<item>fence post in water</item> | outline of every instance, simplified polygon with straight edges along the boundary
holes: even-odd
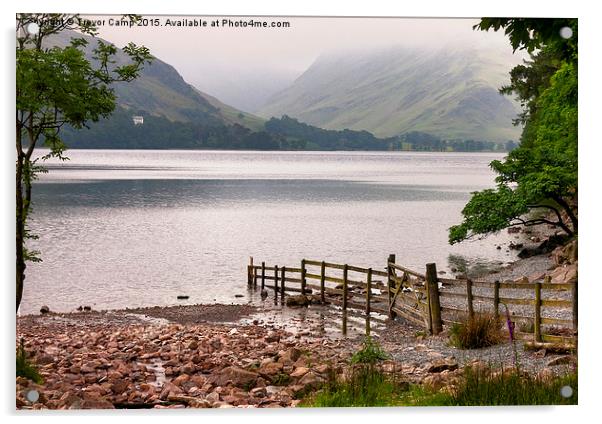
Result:
[[[305,259],[302,259],[301,262],[301,271],[300,275],[301,279],[301,294],[304,295],[306,290],[306,270]]]
[[[277,297],[276,295],[278,292],[278,285],[279,275],[278,273],[279,269],[277,265],[275,265],[274,268],[274,286],[275,298]]]
[[[284,298],[285,296],[285,282],[286,278],[285,276],[286,268],[284,265],[281,270],[281,298]]]
[[[395,254],[389,254],[387,261],[387,286],[386,284],[388,302],[389,308],[389,318],[392,319],[396,316],[392,310],[391,305],[392,298],[391,289],[395,286],[392,278],[393,274],[390,263],[395,263]]]
[[[250,288],[253,284],[253,270],[254,272],[253,265],[253,258],[251,255],[250,260],[250,262],[248,266],[248,285]]]
[[[542,342],[541,331],[541,286],[542,288],[541,282],[535,282],[535,308],[534,331],[534,337],[536,342]]]
[[[439,293],[437,272],[435,263],[430,263],[426,265],[426,284],[428,285],[429,307],[432,319],[432,331],[435,336],[442,331],[442,326],[441,311]]]
[[[370,327],[371,300],[372,275],[372,268],[368,269],[366,284],[366,335],[369,336],[371,328]]]
[[[473,285],[472,280],[468,279],[467,278],[466,285],[467,289],[467,293],[468,311],[470,319],[474,318],[473,294],[472,289]]]
[[[262,262],[261,269],[261,288],[263,291],[265,284],[265,262]]]
[[[500,286],[500,282],[501,281],[497,280],[494,283],[494,313],[496,320],[499,316],[499,307],[500,299],[499,294]]]
[[[321,275],[320,282],[320,289],[321,301],[324,305],[325,301],[325,263],[323,260],[321,263],[321,272],[320,277]]]
[[[343,304],[342,302],[343,311],[347,311],[347,305],[348,285],[348,266],[346,263],[343,268]]]

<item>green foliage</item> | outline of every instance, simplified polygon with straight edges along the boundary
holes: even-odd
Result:
[[[369,336],[367,336],[363,341],[361,349],[355,352],[352,356],[350,360],[352,364],[375,364],[380,361],[388,359],[389,356],[386,351],[384,351],[380,345]]]
[[[484,29],[505,27],[514,48],[541,49],[532,61],[516,67],[511,71],[511,84],[501,89],[501,93],[518,95],[524,110],[515,122],[524,124],[520,147],[511,151],[504,161],[492,161],[491,166],[496,173],[497,188],[474,193],[462,212],[464,222],[449,229],[449,242],[453,244],[480,234],[489,234],[513,225],[532,225],[547,224],[558,227],[571,236],[577,232],[578,140],[577,132],[578,102],[578,89],[576,47],[576,23],[563,20],[483,19],[479,28]],[[572,26],[575,39],[563,40],[557,32],[562,26]],[[550,217],[528,216],[529,211],[540,209],[550,212]],[[530,24],[534,25],[528,36],[524,33]]]
[[[399,400],[399,394],[408,387],[399,383],[382,372],[375,367],[367,366],[362,366],[354,369],[348,381],[344,382],[334,379],[330,380],[321,390],[316,393],[310,395],[304,399],[300,406],[313,407],[359,407],[382,406],[394,406],[398,404]]]
[[[45,172],[33,155],[41,140],[51,150],[43,159],[54,157],[65,159],[63,154],[66,147],[60,135],[61,128],[66,125],[76,128],[82,128],[90,121],[94,122],[109,115],[115,109],[115,96],[112,84],[118,82],[129,82],[136,78],[144,64],[151,61],[151,56],[147,48],[129,43],[123,50],[130,61],[118,64],[112,59],[117,51],[116,47],[98,40],[96,46],[91,49],[91,59],[87,58],[84,51],[88,46],[88,40],[81,37],[72,39],[66,46],[47,47],[46,39],[67,30],[79,30],[81,34],[94,35],[97,29],[87,21],[82,21],[78,15],[48,14],[18,14],[16,33],[16,187],[16,274],[17,310],[20,303],[25,275],[25,260],[39,261],[39,252],[27,250],[25,240],[32,237],[27,228],[27,219],[32,205],[32,184],[38,172]],[[37,23],[40,31],[31,35],[26,28],[31,23]],[[131,14],[131,19],[135,22],[140,18]]]
[[[572,58],[577,53],[577,40],[578,20],[569,18],[482,18],[479,24],[475,25],[473,28],[487,31],[490,29],[497,31],[503,28],[514,50],[523,49],[531,53],[543,46],[547,46],[554,51],[555,54],[564,60]],[[570,39],[565,39],[560,36],[560,30],[564,27],[569,27],[573,31],[573,35]]]
[[[475,313],[472,318],[467,315],[458,323],[453,324],[450,330],[450,343],[454,346],[461,349],[477,349],[492,346],[500,343],[504,338],[501,321],[492,314],[486,313]]]
[[[419,385],[411,385],[408,391],[402,393],[398,405],[413,406],[492,406],[515,405],[576,405],[578,400],[578,381],[576,372],[572,371],[548,380],[511,370],[502,370],[492,373],[490,369],[478,371],[468,367],[464,369],[463,377],[458,387],[451,393],[431,390]],[[561,389],[564,385],[572,388],[573,392],[572,397],[564,398],[561,394]]]
[[[466,406],[490,406],[513,405],[577,405],[578,393],[577,395],[578,381],[576,372],[570,372],[562,376],[547,380],[538,377],[512,370],[505,370],[501,372],[491,374],[466,368],[462,381],[457,391],[449,400],[448,404]],[[570,386],[573,390],[573,395],[567,399],[560,395],[562,386]]]
[[[22,341],[17,349],[16,356],[16,376],[26,378],[34,382],[39,384],[43,383],[43,379],[39,373],[36,367],[28,360],[26,351],[25,350],[23,340]]]

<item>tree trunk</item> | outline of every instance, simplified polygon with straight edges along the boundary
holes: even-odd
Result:
[[[18,311],[22,299],[25,274],[25,270],[26,266],[24,256],[25,221],[24,204],[22,185],[23,167],[23,157],[22,152],[18,152],[16,175],[16,311]]]

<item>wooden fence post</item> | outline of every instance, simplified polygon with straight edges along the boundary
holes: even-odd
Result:
[[[250,260],[250,262],[248,266],[248,285],[250,288],[253,284],[253,274],[254,270],[253,265],[253,258],[251,255]]]
[[[472,280],[468,279],[467,278],[466,284],[467,292],[468,312],[471,320],[474,316],[473,295],[472,289],[473,285]]]
[[[575,349],[576,356],[578,352],[578,280],[576,279],[572,287],[572,321],[573,333]],[[576,250],[576,245],[575,248]]]
[[[440,304],[438,282],[437,272],[435,263],[430,263],[426,265],[426,284],[428,285],[429,303],[429,309],[431,313],[432,321],[432,331],[434,335],[439,334],[442,330],[441,308]]]
[[[306,270],[305,259],[302,259],[301,262],[301,276],[300,274],[301,280],[301,294],[304,295],[306,290]]]
[[[346,263],[343,268],[343,304],[342,302],[343,311],[347,311],[347,307],[348,281],[348,266]]]
[[[275,265],[274,268],[274,294],[275,298],[277,297],[276,295],[278,292],[278,273],[279,269],[277,265]]]
[[[281,270],[281,298],[284,298],[285,296],[285,282],[286,278],[285,276],[286,268],[284,265]]]
[[[395,263],[396,258],[394,254],[389,254],[387,261],[387,286],[386,284],[388,302],[389,310],[389,319],[394,319],[395,315],[391,307],[392,297],[391,290],[395,284],[392,278],[393,274],[392,267],[388,264]]]
[[[534,337],[536,342],[542,342],[541,329],[541,282],[535,282],[535,308],[534,331]]]
[[[494,314],[496,319],[500,318],[499,317],[499,307],[500,299],[499,294],[500,286],[500,282],[501,281],[497,280],[494,283]]]
[[[368,269],[366,284],[366,335],[369,336],[371,328],[370,327],[371,301],[372,274],[372,268]]]
[[[572,290],[572,324],[574,333],[577,333],[578,329],[578,284],[577,280],[573,283]]]
[[[321,263],[321,268],[320,289],[321,301],[324,305],[325,301],[325,263],[323,260]]]
[[[263,291],[265,284],[265,262],[262,262],[261,268],[262,266],[261,279],[261,288]]]

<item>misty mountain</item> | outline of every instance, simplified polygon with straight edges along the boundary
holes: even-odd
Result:
[[[201,73],[192,83],[204,91],[213,94],[224,102],[240,110],[253,113],[261,109],[272,96],[291,85],[300,73],[288,70],[269,69],[255,70],[241,69],[240,72],[225,71],[219,75],[214,72]]]
[[[126,83],[117,83],[113,85],[117,99],[117,107],[119,111],[144,116],[146,122],[156,117],[161,117],[173,122],[192,122],[199,124],[212,126],[229,125],[237,124],[255,130],[263,127],[263,120],[255,116],[236,109],[221,102],[217,99],[195,88],[186,82],[174,67],[155,57],[151,64],[146,64],[136,80]],[[89,43],[85,50],[89,60],[92,56],[92,51],[97,42],[94,38],[71,31],[65,31],[49,38],[49,45],[66,46],[72,37],[85,38]],[[115,57],[116,65],[124,64],[128,62],[127,56],[119,49]]]
[[[368,52],[340,54],[327,54],[320,57],[288,88],[273,96],[257,114],[264,117],[287,115],[316,126],[329,129],[342,129],[367,130],[381,137],[389,137],[413,131],[418,131],[435,135],[444,139],[475,139],[497,141],[519,139],[520,129],[511,125],[518,112],[518,106],[509,98],[498,94],[498,88],[508,81],[508,72],[521,59],[504,50],[474,46],[466,48],[443,48],[435,51],[415,48],[391,48]]]

